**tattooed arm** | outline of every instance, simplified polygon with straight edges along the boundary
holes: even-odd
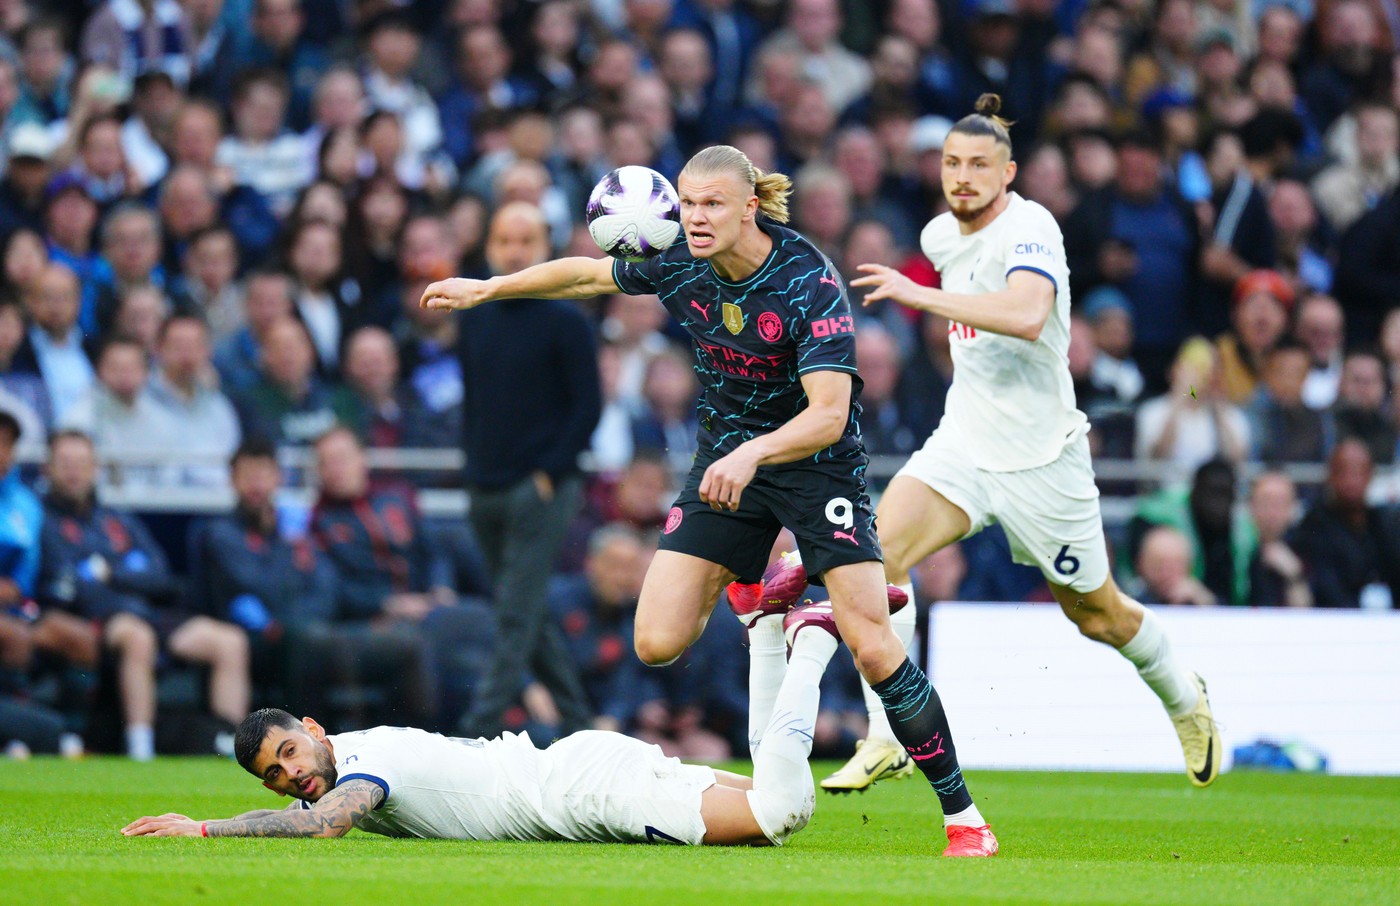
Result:
[[[311,809],[300,809],[296,803],[282,811],[260,810],[233,818],[201,822],[176,814],[140,818],[122,830],[123,835],[186,836],[206,836],[271,837],[341,837],[384,799],[385,789],[372,781],[356,778],[326,793]]]

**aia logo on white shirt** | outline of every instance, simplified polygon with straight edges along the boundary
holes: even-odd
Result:
[[[977,336],[976,328],[950,320],[948,330],[950,337],[956,337],[961,340],[969,340]]]

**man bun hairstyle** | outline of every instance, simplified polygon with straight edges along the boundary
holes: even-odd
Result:
[[[755,166],[743,151],[728,145],[715,145],[703,149],[693,156],[681,171],[681,176],[697,177],[729,173],[736,175],[751,187],[759,203],[759,210],[765,217],[778,223],[787,223],[789,219],[788,199],[792,189],[792,182],[786,175],[779,172],[766,172]]]
[[[275,708],[263,708],[252,713],[240,723],[235,733],[234,750],[236,760],[245,770],[256,775],[253,763],[267,734],[274,728],[291,729],[301,728],[301,722],[287,711]]]
[[[974,136],[991,136],[997,144],[1006,145],[1009,156],[1013,148],[1008,131],[1013,122],[1000,116],[1002,101],[1000,95],[993,93],[982,93],[974,105],[975,112],[960,119],[953,127],[951,132]]]

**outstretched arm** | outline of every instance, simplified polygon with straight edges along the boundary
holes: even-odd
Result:
[[[283,811],[260,810],[233,818],[200,822],[178,814],[141,818],[122,829],[122,834],[128,836],[163,836],[310,837],[339,837],[344,835],[384,799],[385,791],[379,784],[363,779],[353,779],[323,795],[313,808],[304,810],[294,805]]]
[[[952,293],[918,284],[894,269],[879,264],[863,264],[857,268],[866,275],[851,281],[853,287],[872,287],[864,300],[866,307],[886,297],[913,309],[931,312],[975,329],[1032,341],[1037,340],[1056,301],[1056,290],[1053,282],[1041,274],[1025,269],[1014,270],[1007,277],[1007,288],[1000,291],[973,295]]]
[[[583,257],[569,257],[546,262],[511,274],[493,277],[483,280],[453,278],[428,284],[420,300],[420,307],[432,309],[469,309],[486,302],[510,298],[574,299],[619,292],[619,288],[613,276],[613,258],[594,259]]]

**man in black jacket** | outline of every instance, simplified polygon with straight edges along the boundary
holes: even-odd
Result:
[[[1400,598],[1400,516],[1394,509],[1370,506],[1365,497],[1373,472],[1373,461],[1366,443],[1355,437],[1339,441],[1328,462],[1328,476],[1323,499],[1310,508],[1290,538],[1290,546],[1303,557],[1315,606],[1388,609]]]
[[[581,505],[583,484],[577,457],[588,445],[601,411],[596,345],[592,330],[580,311],[569,302],[521,299],[475,309],[460,315],[459,345],[465,389],[464,410],[465,479],[471,494],[471,519],[492,570],[500,637],[494,661],[461,730],[489,737],[500,732],[502,712],[514,702],[526,669],[549,688],[561,713],[563,734],[586,728],[590,717],[587,699],[558,627],[549,622],[547,590],[550,571],[569,524]],[[487,262],[495,274],[511,273],[545,261],[550,255],[547,223],[537,208],[522,202],[505,205],[492,219],[486,245]]]

